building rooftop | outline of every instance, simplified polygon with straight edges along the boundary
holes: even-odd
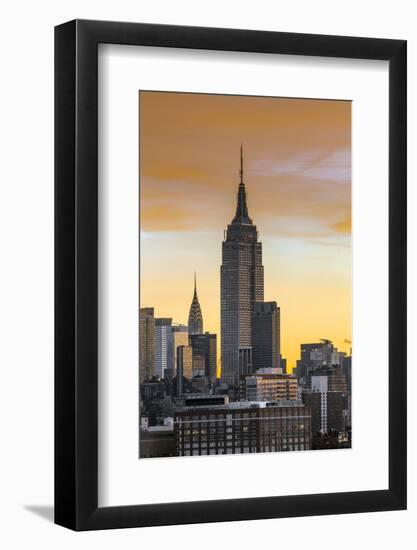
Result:
[[[274,408],[297,407],[304,406],[302,400],[295,400],[262,401],[240,401],[230,402],[227,404],[205,405],[179,406],[175,407],[175,412],[184,412],[196,409],[201,410],[201,409],[218,410],[230,410],[247,409]]]

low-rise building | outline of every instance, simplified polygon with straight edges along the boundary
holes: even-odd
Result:
[[[176,408],[174,412],[174,429],[176,437],[176,454],[181,456],[253,453],[277,451],[284,451],[307,450],[311,448],[311,417],[309,409],[299,401],[286,401],[282,400],[273,402],[246,402],[242,401],[218,405],[185,406]]]
[[[156,426],[146,426],[141,423],[141,427],[139,440],[140,458],[167,457],[176,456],[176,442],[172,419],[170,417],[164,425]]]

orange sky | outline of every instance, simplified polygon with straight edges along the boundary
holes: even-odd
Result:
[[[174,321],[186,324],[193,291],[193,272],[197,272],[198,292],[204,320],[204,330],[217,333],[220,341],[220,269],[223,232],[234,215],[238,182],[240,143],[244,145],[244,180],[247,188],[249,214],[257,226],[260,240],[263,244],[263,262],[265,270],[265,301],[275,300],[281,308],[281,350],[291,369],[299,355],[300,343],[330,338],[340,350],[349,351],[344,339],[351,340],[351,260],[350,237],[351,200],[351,103],[346,101],[313,100],[151,92],[140,92],[140,142],[141,306],[154,306],[157,317],[173,317]]]

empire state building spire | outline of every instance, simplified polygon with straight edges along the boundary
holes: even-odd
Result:
[[[241,145],[240,156],[240,182],[238,188],[236,213],[232,221],[227,227],[222,244],[222,264],[220,269],[221,287],[220,299],[221,303],[221,355],[222,359],[221,376],[223,382],[238,388],[240,374],[251,372],[252,358],[252,320],[255,303],[264,301],[264,271],[262,263],[262,243],[258,241],[258,232],[248,213],[247,201],[243,170],[243,148]]]
[[[192,301],[190,308],[188,320],[188,331],[189,335],[194,334],[203,334],[203,320],[202,313],[197,294],[196,281],[196,275],[194,272],[194,293]]]
[[[243,145],[241,145],[240,152],[240,169],[239,173],[240,177],[240,181],[238,191],[236,212],[235,216],[232,221],[233,226],[234,225],[238,224],[251,225],[252,221],[248,214],[245,185],[243,181]]]

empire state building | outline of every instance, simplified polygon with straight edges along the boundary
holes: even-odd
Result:
[[[222,362],[221,377],[224,382],[236,386],[239,382],[239,375],[245,372],[252,360],[252,318],[255,302],[263,302],[264,296],[264,271],[262,263],[262,243],[258,241],[257,229],[248,214],[245,185],[243,179],[243,152],[241,146],[240,173],[240,181],[238,189],[236,213],[232,221],[228,226],[222,246],[221,285],[221,358]]]

